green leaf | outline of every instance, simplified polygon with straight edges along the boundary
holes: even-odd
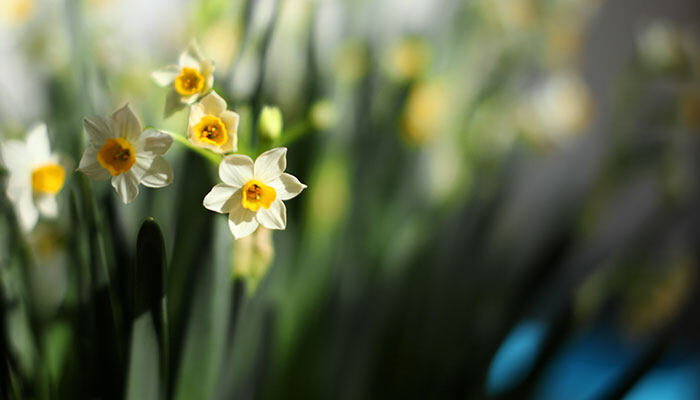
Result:
[[[155,318],[160,317],[162,299],[165,293],[165,280],[166,260],[164,240],[159,226],[152,218],[148,218],[143,223],[138,233],[136,255],[136,262],[133,285],[134,317],[138,317],[149,309]]]
[[[160,361],[156,334],[150,313],[147,312],[138,317],[133,324],[128,375],[127,392],[126,399],[143,400],[147,400],[151,399],[156,400],[160,399],[162,391],[161,376],[159,365]]]
[[[225,217],[216,218],[214,242],[214,257],[200,267],[198,284],[194,292],[194,301],[185,338],[181,364],[176,385],[176,399],[206,399],[213,398],[225,349],[232,284],[229,271],[232,238]]]

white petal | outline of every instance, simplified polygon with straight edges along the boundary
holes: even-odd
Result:
[[[278,197],[271,205],[269,209],[262,208],[256,213],[256,218],[260,224],[266,228],[281,230],[286,228],[286,208],[283,202]]]
[[[137,156],[136,162],[132,169],[135,176],[139,179],[141,183],[148,187],[155,188],[162,188],[172,183],[173,177],[173,172],[168,162],[161,156],[152,157],[144,156]]]
[[[168,86],[173,83],[175,79],[179,74],[181,70],[177,65],[169,65],[163,68],[152,72],[151,76],[154,81],[158,85],[162,87]]]
[[[215,68],[213,60],[201,60],[200,65],[200,71],[205,81],[205,85],[203,91],[209,90],[213,86],[214,78],[213,73]]]
[[[97,156],[98,150],[94,147],[90,146],[84,152],[79,164],[78,170],[86,175],[90,178],[94,180],[102,180],[107,179],[110,175],[109,171],[108,171],[101,166],[97,160]]]
[[[287,200],[295,197],[304,190],[307,186],[299,181],[296,177],[292,175],[287,173],[282,173],[279,178],[267,183],[276,190],[277,198],[283,200]]]
[[[186,49],[182,52],[179,59],[179,63],[180,67],[187,67],[199,69],[199,60],[201,60],[202,56],[196,41],[192,40],[188,45]]]
[[[107,139],[114,136],[111,130],[111,128],[107,119],[99,116],[87,117],[83,119],[83,126],[88,136],[89,142],[98,148],[102,147]]]
[[[168,117],[174,113],[184,108],[186,104],[181,101],[181,96],[173,89],[168,92],[165,105],[164,116]]]
[[[239,203],[233,207],[229,214],[229,228],[235,239],[239,239],[243,237],[247,236],[255,231],[259,225],[259,224],[255,217],[255,213],[245,208]]]
[[[237,134],[240,118],[239,114],[229,110],[226,110],[219,115],[227,130],[228,136],[227,142],[221,147],[224,152],[237,151],[238,134]]]
[[[131,170],[112,177],[111,183],[124,204],[130,203],[139,193],[138,183],[138,179],[133,172]]]
[[[205,115],[204,108],[202,104],[198,103],[190,106],[190,111],[188,117],[188,126],[191,128],[198,124]]]
[[[115,136],[127,139],[133,145],[138,139],[143,130],[140,122],[130,107],[128,103],[121,108],[113,113],[110,119],[112,130]]]
[[[249,157],[244,155],[237,154],[224,157],[219,166],[219,175],[221,180],[233,187],[240,188],[253,178],[253,160]]]
[[[190,96],[184,96],[180,97],[180,102],[183,104],[188,105],[192,104],[199,98],[200,94],[201,93],[196,93]]]
[[[36,224],[39,216],[38,211],[33,202],[31,191],[27,190],[19,199],[15,204],[18,221],[23,231],[28,232],[32,230]]]
[[[286,158],[287,148],[281,147],[279,148],[274,148],[263,153],[255,160],[254,169],[254,174],[255,178],[260,180],[264,183],[269,182],[279,177],[284,171],[286,167]]]
[[[58,214],[58,206],[55,195],[45,194],[43,195],[39,195],[35,197],[35,202],[41,214],[47,217],[51,218],[55,218]]]
[[[29,132],[27,138],[27,149],[32,159],[32,164],[36,165],[48,162],[50,155],[50,147],[46,124],[41,123],[34,126]]]
[[[203,201],[204,208],[220,213],[229,213],[235,205],[236,203],[241,204],[241,192],[240,188],[235,188],[225,184],[216,184],[205,197]]]
[[[219,94],[213,91],[207,95],[200,100],[200,104],[202,104],[203,108],[205,114],[210,114],[215,116],[219,116],[223,112],[226,110],[227,105],[225,101]]]
[[[0,155],[1,153],[3,163],[10,172],[28,171],[31,167],[31,161],[28,156],[26,144],[24,142],[15,140],[10,140],[0,144]]]
[[[32,189],[32,183],[31,172],[28,170],[22,170],[24,171],[11,172],[8,178],[6,192],[7,196],[11,201],[15,202],[19,200],[27,192],[31,193]]]
[[[142,151],[149,152],[155,155],[164,155],[171,146],[173,142],[173,138],[168,134],[152,129],[146,129],[141,136],[142,145],[141,147]]]

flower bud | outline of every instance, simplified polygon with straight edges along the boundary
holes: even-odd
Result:
[[[270,140],[275,140],[279,138],[282,132],[283,120],[281,110],[275,106],[264,106],[259,116],[258,130],[261,137]]]

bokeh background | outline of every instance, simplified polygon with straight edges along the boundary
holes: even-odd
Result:
[[[122,205],[109,185],[72,172],[59,196],[60,218],[42,221],[28,236],[21,233],[2,181],[0,201],[0,381],[3,399],[373,399],[377,398],[700,399],[700,293],[697,286],[700,251],[700,3],[694,0],[149,0],[0,0],[0,140],[21,139],[34,122],[46,121],[53,146],[76,166],[84,149],[83,116],[107,115],[128,102],[146,125],[185,134],[187,110],[163,118],[166,91],[151,82],[150,72],[172,62],[193,37],[216,63],[215,88],[241,116],[240,145],[252,154],[275,144],[289,147],[287,169],[310,187],[288,203],[288,225],[285,231],[262,231],[234,243],[224,217],[202,208],[202,199],[217,181],[216,166],[176,142],[166,156],[176,172],[174,184],[162,190],[145,189],[131,205]],[[258,116],[263,105],[279,105],[284,117],[284,133],[272,142],[259,137]]]

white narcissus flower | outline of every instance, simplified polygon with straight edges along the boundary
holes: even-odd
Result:
[[[286,200],[296,197],[306,186],[292,175],[284,172],[286,165],[286,148],[274,148],[263,153],[254,162],[250,157],[243,155],[231,155],[224,158],[219,167],[219,176],[224,183],[216,185],[205,197],[203,203],[204,207],[216,212],[229,214],[229,227],[235,239],[239,239],[253,233],[261,224],[264,228],[279,230],[286,228],[286,209],[282,200]]]
[[[162,156],[172,145],[173,140],[170,135],[151,129],[143,130],[140,122],[128,104],[113,113],[109,119],[98,117],[84,118],[83,125],[89,140],[89,144],[80,162],[78,170],[95,180],[103,180],[111,177],[111,183],[122,201],[128,205],[139,193],[139,182],[148,187],[159,188],[169,185],[173,178],[173,172],[169,164]]]
[[[65,168],[59,164],[58,156],[50,152],[50,147],[46,124],[39,124],[31,129],[28,134],[26,142],[12,140],[0,144],[0,154],[9,174],[6,191],[9,199],[14,205],[20,225],[25,232],[31,231],[37,223],[40,214],[49,217],[56,217],[58,213],[58,208],[55,196],[60,191],[64,184],[66,175]]]
[[[169,65],[159,70],[153,72],[151,76],[156,83],[163,87],[171,86],[171,90],[166,101],[166,108],[165,112],[166,116],[183,107],[192,104],[199,98],[208,92],[213,86],[214,78],[213,74],[214,68],[214,64],[213,60],[204,58],[195,41],[192,41],[184,51],[180,55],[178,65]]]
[[[192,106],[190,110],[188,128],[188,138],[194,145],[212,150],[219,153],[223,153],[236,151],[238,138],[237,131],[240,118],[238,114],[227,109],[227,103],[217,92],[213,91],[200,101]]]

